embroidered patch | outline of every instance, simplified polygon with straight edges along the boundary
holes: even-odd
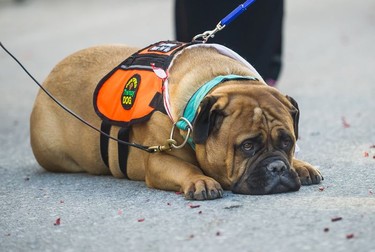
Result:
[[[148,49],[149,52],[154,52],[167,53],[175,49],[176,48],[181,46],[181,43],[169,43],[164,42],[157,44],[153,46]]]
[[[139,89],[139,86],[141,82],[141,76],[138,74],[134,74],[126,83],[123,91],[121,99],[121,103],[124,109],[129,110],[133,107],[136,97],[137,93]]]

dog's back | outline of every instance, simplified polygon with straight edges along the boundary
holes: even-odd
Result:
[[[100,157],[100,151],[98,141],[99,138],[94,136],[96,132],[87,127],[82,127],[82,123],[70,115],[56,104],[44,93],[40,91],[37,96],[30,119],[30,133],[32,150],[39,164],[46,169],[50,171],[61,172],[81,172],[89,170],[90,173],[97,174],[103,174],[108,173],[108,169],[104,164]],[[43,84],[44,87],[63,104],[96,127],[100,128],[100,121],[93,108],[92,93],[100,79],[138,49],[124,46],[114,45],[112,46],[99,46],[82,50],[69,56],[60,62],[51,72]],[[81,151],[82,149],[87,148],[89,145],[91,150],[95,145],[94,152]]]

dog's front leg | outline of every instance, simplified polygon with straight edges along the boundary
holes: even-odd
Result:
[[[302,185],[304,185],[319,184],[323,178],[319,170],[310,164],[304,161],[299,160],[294,158],[293,161],[293,166],[299,176]]]
[[[205,176],[198,167],[179,158],[165,153],[158,153],[150,155],[147,166],[145,175],[146,184],[150,187],[166,190],[179,191],[184,193],[186,199],[204,200],[220,198],[223,196],[223,190],[220,184],[212,178]]]

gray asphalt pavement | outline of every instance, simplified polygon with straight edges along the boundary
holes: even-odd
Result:
[[[29,117],[37,87],[7,55],[0,51],[0,251],[367,251],[375,251],[375,50],[375,2],[371,0],[352,1],[348,0],[287,1],[285,27],[284,67],[278,88],[298,100],[301,110],[299,152],[300,158],[320,167],[325,179],[322,184],[300,188],[299,192],[265,196],[244,196],[226,192],[223,199],[204,202],[191,202],[174,193],[148,189],[144,183],[116,179],[109,176],[93,176],[85,174],[56,174],[47,172],[37,165],[29,144]],[[27,0],[17,4],[10,0],[0,0],[0,41],[19,58],[38,80],[42,81],[57,62],[74,51],[97,44],[116,43],[144,46],[159,40],[173,39],[173,2],[169,0],[151,0],[63,1]]]

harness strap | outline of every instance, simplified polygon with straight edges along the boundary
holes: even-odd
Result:
[[[118,158],[119,166],[121,171],[128,180],[127,171],[127,162],[129,145],[125,145],[120,142],[118,142]],[[109,168],[109,157],[108,153],[109,145],[109,138],[101,133],[100,138],[100,151],[101,157],[105,165]],[[129,129],[123,128],[121,128],[118,133],[118,139],[127,142],[129,142]],[[101,131],[102,131],[109,135],[111,130],[112,125],[106,121],[102,121],[101,126]]]
[[[124,145],[119,143],[118,146],[118,156],[119,166],[121,171],[124,175],[126,179],[130,179],[129,178],[127,174],[127,163],[129,151],[129,147],[128,145]],[[121,128],[118,133],[118,139],[119,139],[123,141],[129,142],[129,135],[130,131],[129,128]]]
[[[101,157],[105,165],[109,168],[108,153],[109,138],[105,135],[104,134],[100,134],[100,151]],[[101,131],[107,134],[108,135],[110,134],[111,126],[112,125],[105,121],[102,121],[101,126]]]

